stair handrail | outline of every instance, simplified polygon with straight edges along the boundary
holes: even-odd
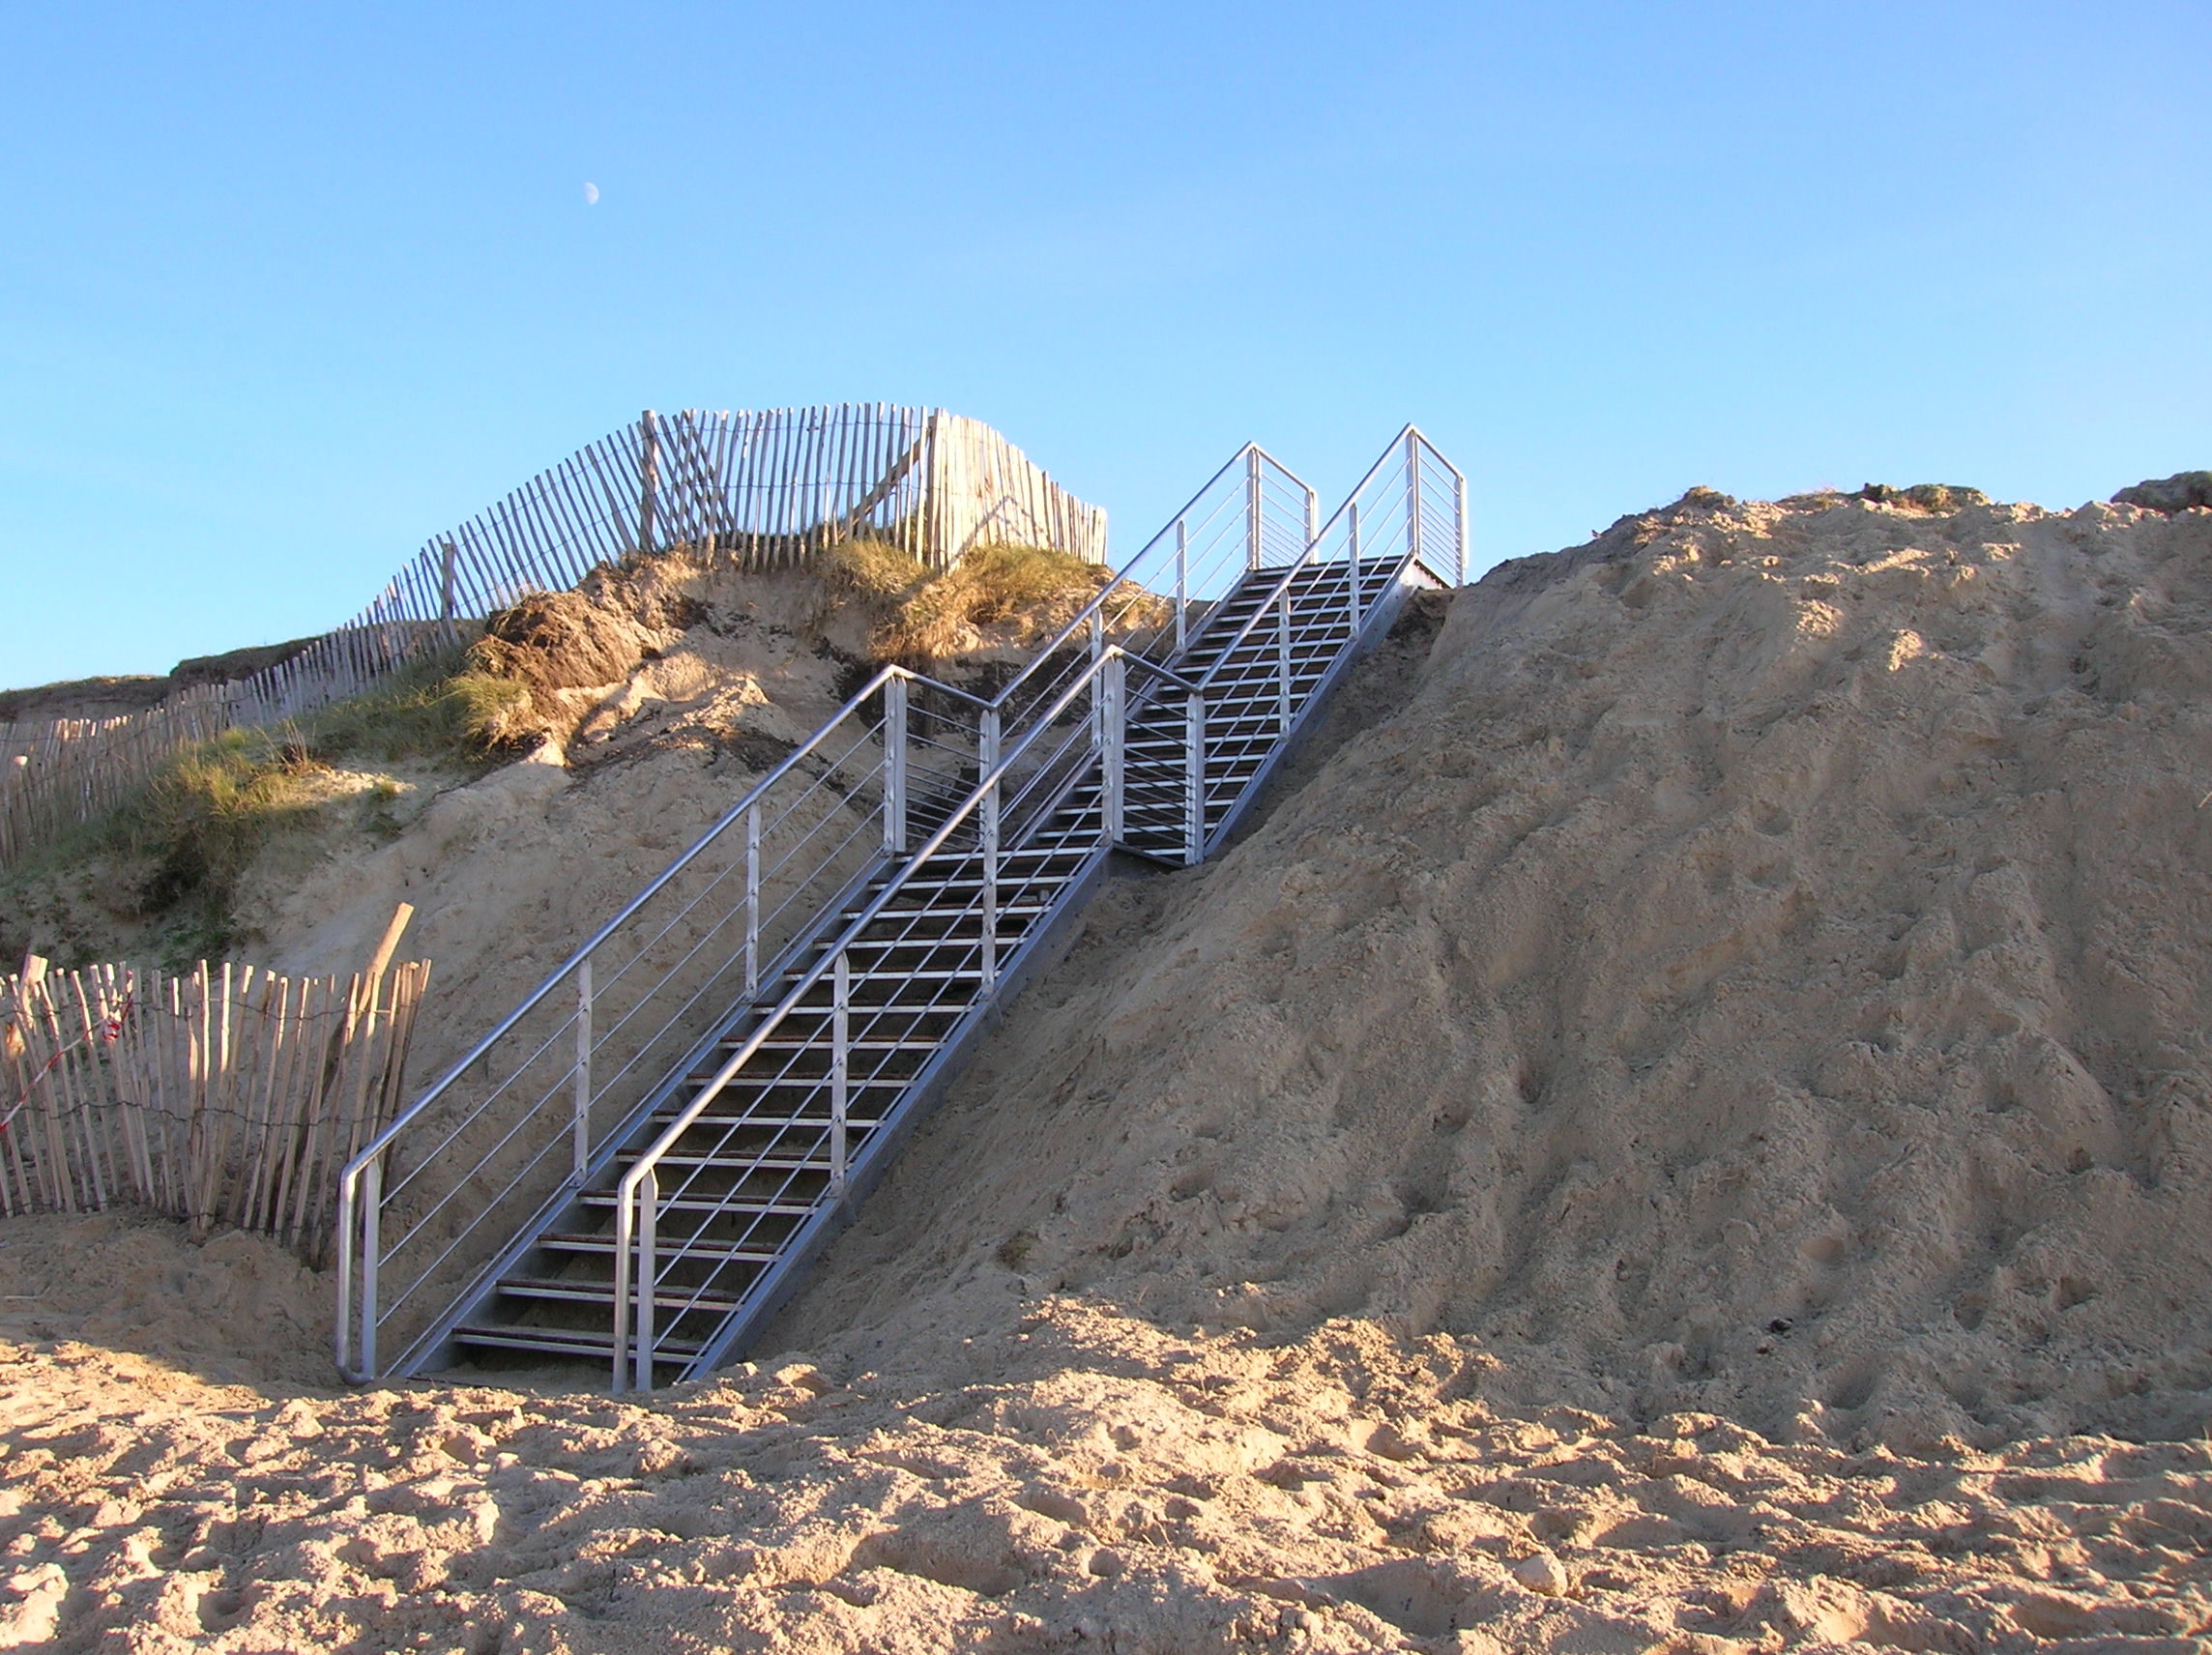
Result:
[[[723,1063],[644,1150],[619,1183],[615,1202],[613,1383],[619,1392],[627,1386],[631,1247],[638,1242],[641,1254],[636,1276],[641,1316],[634,1366],[639,1389],[651,1389],[653,1364],[651,1255],[643,1249],[657,1226],[640,1205],[640,1193],[655,1176],[661,1160],[781,1025],[800,999],[818,985],[846,950],[1007,776],[1021,759],[1100,678],[1135,664],[1167,686],[1203,698],[1201,685],[1163,665],[1112,644],[1033,719],[950,817],[908,859],[826,946]]]
[[[841,721],[853,714],[892,677],[918,678],[902,666],[888,665],[877,673],[804,742],[771,769],[734,805],[530,992],[476,1045],[384,1128],[347,1163],[341,1181],[341,1205],[346,1201],[365,1162],[382,1153],[421,1114],[607,940],[803,759],[819,748]],[[342,1247],[339,1261],[340,1282],[344,1282],[345,1261]],[[951,686],[932,683],[932,687],[948,690]]]
[[[1219,659],[1200,677],[1201,686],[1210,686],[1222,666],[1250,636],[1301,569],[1322,561],[1321,553],[1331,533],[1347,521],[1364,492],[1391,461],[1402,454],[1410,468],[1417,467],[1424,451],[1449,474],[1456,481],[1456,508],[1457,582],[1464,581],[1467,538],[1464,476],[1441,454],[1415,425],[1409,423],[1394,437],[1328,519],[1315,531],[1299,558],[1289,565],[1222,652]],[[1425,565],[1417,519],[1409,516],[1409,542],[1399,561],[1422,561]],[[1441,582],[1447,578],[1433,567],[1429,572]]]
[[[1240,464],[1249,469],[1255,459],[1271,467],[1302,490],[1308,505],[1309,531],[1317,496],[1314,488],[1256,442],[1247,442],[1197,489],[1168,520],[1055,636],[1000,690],[994,701],[1003,708],[1022,684],[1053,659],[1071,640],[1099,622],[1108,603],[1133,578],[1132,573],[1166,540],[1218,483]]]
[[[509,1010],[478,1042],[348,1160],[339,1176],[337,1224],[335,1363],[343,1377],[359,1382],[373,1377],[378,1325],[378,1229],[365,1209],[376,1205],[364,1197],[370,1184],[381,1194],[382,1158],[453,1086],[564,984],[576,981],[594,954],[676,879],[678,875],[759,805],[808,758],[821,754],[840,731],[847,731],[872,698],[893,686],[918,686],[984,711],[992,705],[977,695],[894,663],[881,668],[820,727],[746,790],[745,794]],[[490,1153],[505,1147],[509,1140],[503,1137]]]

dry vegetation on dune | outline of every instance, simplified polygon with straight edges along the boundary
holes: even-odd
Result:
[[[1256,826],[1216,863],[1108,888],[1070,955],[1029,991],[776,1328],[759,1364],[640,1403],[597,1396],[577,1372],[338,1391],[321,1388],[320,1282],[247,1237],[193,1249],[172,1228],[109,1218],[1,1226],[0,1635],[72,1650],[810,1651],[1281,1650],[1732,1655],[1860,1645],[1973,1655],[2181,1655],[2212,1638],[2212,1053],[2202,1029],[2212,883],[2212,513],[2175,502],[2052,514],[1944,488],[1748,503],[1704,491],[1415,610],[1348,682]],[[620,684],[537,686],[571,722],[561,763],[517,764],[442,795],[381,848],[255,860],[241,904],[290,949],[338,948],[408,892],[439,962],[497,1001],[514,953],[568,936],[746,773],[742,755],[835,702],[819,590],[683,588]],[[915,585],[841,621],[857,653]]]
[[[1035,548],[985,547],[953,571],[933,577],[887,545],[854,541],[818,570],[742,575],[673,554],[597,571],[576,593],[529,595],[490,620],[483,637],[372,692],[274,731],[238,731],[185,755],[123,808],[24,865],[0,871],[0,957],[34,950],[65,964],[147,958],[177,964],[229,954],[308,973],[356,970],[400,899],[421,911],[409,944],[438,960],[441,991],[418,1038],[418,1073],[458,1053],[507,1004],[828,716],[878,662],[897,656],[957,679],[999,670],[1064,623],[1099,585],[1095,566]],[[542,876],[550,865],[566,870],[556,889]]]

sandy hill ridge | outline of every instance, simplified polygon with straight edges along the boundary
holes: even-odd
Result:
[[[1744,504],[1698,491],[1569,551],[1517,563],[1412,618],[1353,681],[1254,829],[1216,863],[1110,889],[1070,957],[1028,993],[751,1367],[639,1404],[575,1391],[576,1375],[335,1393],[313,1385],[315,1280],[238,1239],[202,1250],[113,1219],[0,1225],[0,1327],[10,1379],[0,1431],[0,1633],[67,1649],[902,1650],[1757,1652],[1860,1644],[1965,1654],[2183,1655],[2212,1632],[2206,960],[2212,511],[2097,505],[2063,516],[1948,491]],[[538,857],[573,853],[597,785],[586,765],[567,784],[509,779]],[[637,785],[708,763],[665,697],[638,730]],[[504,874],[464,833],[425,879],[486,878],[519,936],[534,861]],[[226,1357],[194,1304],[256,1320]],[[386,850],[391,880],[430,843],[429,813]]]

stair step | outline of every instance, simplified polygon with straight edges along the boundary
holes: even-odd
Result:
[[[496,1284],[496,1291],[504,1295],[563,1304],[602,1304],[612,1308],[613,1282],[571,1282],[540,1277],[505,1277]],[[655,1290],[652,1297],[655,1309],[727,1312],[736,1309],[742,1301],[738,1294],[665,1285]]]
[[[932,969],[893,973],[899,983],[923,982],[981,982],[980,969]],[[788,970],[779,979],[787,984],[797,982],[809,968]],[[752,1003],[763,1008],[772,1007],[780,1002],[781,995],[754,1000]],[[826,973],[818,985],[825,993],[831,992]],[[862,981],[861,973],[856,973],[856,983]]]
[[[827,1175],[831,1169],[827,1147],[819,1154],[744,1156],[725,1158],[713,1155],[686,1154],[680,1149],[673,1149],[662,1157],[658,1165],[698,1170],[716,1170],[738,1175],[772,1172],[813,1172]],[[617,1156],[617,1165],[626,1168],[637,1162],[640,1156],[632,1151]]]
[[[820,1115],[789,1115],[760,1116],[750,1113],[718,1113],[712,1110],[699,1116],[692,1124],[699,1128],[717,1126],[735,1129],[783,1132],[810,1128],[826,1131],[832,1125],[827,1096],[829,1089],[826,1081],[820,1089],[824,1096],[823,1111]],[[847,1131],[856,1136],[883,1124],[885,1117],[872,1114],[864,1117],[848,1113]],[[679,1110],[657,1111],[648,1118],[663,1128],[678,1117]],[[849,1082],[849,1090],[878,1089],[878,1083]],[[911,1083],[911,1078],[883,1086],[880,1089],[896,1090]]]
[[[689,1237],[675,1239],[662,1236],[655,1239],[660,1263],[771,1263],[780,1256],[782,1248],[717,1243]],[[612,1234],[550,1234],[540,1235],[537,1245],[547,1250],[588,1257],[613,1257],[617,1245]]]
[[[725,1196],[663,1196],[658,1210],[665,1216],[672,1213],[697,1213],[736,1217],[805,1217],[817,1210],[817,1203],[746,1200]],[[618,1191],[607,1189],[584,1191],[579,1198],[582,1205],[592,1208],[612,1211],[618,1205]]]
[[[597,1331],[581,1329],[537,1328],[504,1324],[463,1323],[454,1329],[453,1338],[462,1345],[571,1356],[593,1357],[611,1363],[614,1343],[612,1329]],[[704,1342],[665,1338],[656,1334],[655,1345],[655,1362],[673,1365],[688,1361],[704,1350]]]

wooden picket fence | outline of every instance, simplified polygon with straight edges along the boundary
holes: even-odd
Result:
[[[56,720],[49,723],[0,724],[0,866],[114,807],[178,752],[215,738],[237,724],[233,700],[224,685],[196,685],[174,694],[145,712],[90,720]]]
[[[847,537],[886,538],[932,567],[946,567],[977,544],[1002,542],[1051,547],[1095,562],[1107,561],[1106,513],[1071,496],[989,425],[937,409],[848,404],[775,411],[655,413],[589,446],[454,530],[433,537],[361,614],[288,659],[234,682],[180,692],[147,712],[102,720],[0,726],[0,867],[100,814],[180,750],[235,726],[268,727],[364,692],[433,649],[451,648],[477,632],[477,623],[530,592],[573,590],[594,567],[645,553],[684,549],[713,566],[761,569],[800,566]]]
[[[0,1214],[94,1211],[134,1205],[188,1220],[198,1234],[223,1225],[267,1234],[319,1266],[329,1259],[338,1172],[401,1105],[410,1034],[428,983],[430,965],[379,961],[352,978],[294,978],[226,962],[178,973],[107,965],[58,973],[34,958],[21,974],[0,978]]]

